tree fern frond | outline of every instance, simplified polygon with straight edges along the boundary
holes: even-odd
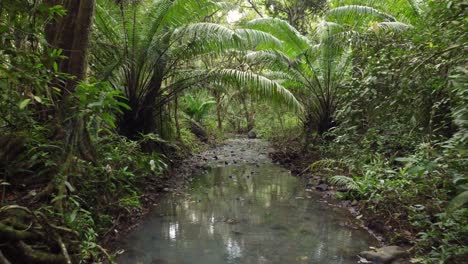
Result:
[[[359,188],[358,183],[353,179],[349,177],[341,175],[337,175],[330,178],[329,178],[328,182],[331,184],[338,186],[344,187],[349,190],[358,190]]]
[[[381,23],[377,23],[376,28],[375,27],[371,27],[370,29],[375,31],[376,29],[379,30],[389,31],[398,32],[403,32],[413,28],[415,28],[411,25],[410,25],[400,22],[379,22]]]
[[[235,32],[240,36],[243,41],[245,47],[250,47],[258,49],[278,48],[282,46],[282,41],[270,34],[263,31],[252,29],[236,29]]]
[[[248,28],[255,29],[269,33],[283,41],[283,50],[290,55],[294,56],[301,51],[309,46],[309,40],[303,36],[293,27],[290,24],[283,20],[275,18],[258,18],[260,19],[255,19],[246,24]]]
[[[215,80],[228,84],[234,85],[238,87],[245,87],[260,99],[268,98],[277,103],[284,103],[291,108],[295,110],[302,111],[302,106],[292,93],[287,89],[278,83],[258,74],[231,69],[223,69],[219,70],[214,70],[208,75]]]
[[[308,166],[306,170],[314,171],[318,171],[324,169],[336,169],[337,167],[340,169],[342,169],[346,167],[346,164],[339,160],[331,159],[322,159],[312,163],[312,164]]]
[[[395,17],[380,11],[372,7],[367,6],[355,5],[348,5],[344,6],[337,7],[332,9],[327,12],[326,17],[332,17],[336,19],[355,19],[358,17],[365,17],[369,15],[376,16],[384,20],[392,22],[396,21]]]
[[[217,37],[226,40],[232,39],[239,40],[240,38],[235,31],[223,25],[212,23],[202,22],[204,23],[196,23],[192,24],[179,28],[174,31],[173,37],[177,39],[181,37],[187,40],[190,40],[198,38],[210,38]]]

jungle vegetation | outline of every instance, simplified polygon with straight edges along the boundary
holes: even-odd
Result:
[[[415,263],[462,263],[468,256],[468,189],[467,180],[468,98],[466,61],[467,49],[467,0],[225,0],[1,0],[0,6],[0,263],[101,263],[112,259],[112,253],[103,247],[113,228],[146,205],[142,197],[148,187],[161,191],[171,168],[187,155],[229,136],[253,131],[292,152],[313,154],[308,171],[325,174],[328,181],[347,190],[337,194],[339,199],[360,200],[377,226],[390,226],[390,230],[381,230],[391,241],[411,244]]]

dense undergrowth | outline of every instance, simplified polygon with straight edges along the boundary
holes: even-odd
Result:
[[[363,65],[359,73],[342,84],[349,89],[344,89],[340,95],[342,102],[335,115],[337,125],[322,135],[315,138],[307,150],[292,146],[291,142],[300,141],[289,136],[275,139],[279,153],[275,153],[277,159],[284,161],[287,151],[302,161],[295,161],[296,171],[310,176],[321,175],[331,184],[337,185],[343,192],[337,192],[338,198],[361,201],[361,209],[370,228],[385,235],[392,244],[410,244],[415,255],[414,261],[428,263],[463,263],[468,256],[467,239],[468,231],[467,227],[468,211],[466,207],[467,198],[467,141],[466,70],[462,66],[464,59],[460,57],[463,52],[455,53],[449,52],[466,44],[466,34],[460,31],[466,28],[461,9],[464,3],[452,1],[453,7],[448,12],[446,3],[434,1],[430,4],[433,9],[425,18],[427,22],[426,28],[416,28],[419,34],[408,39],[382,39],[374,46],[366,47],[358,64]],[[438,38],[437,30],[445,31],[444,38]],[[302,159],[304,151],[309,154],[308,163]]]

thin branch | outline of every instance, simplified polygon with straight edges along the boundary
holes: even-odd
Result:
[[[254,2],[252,0],[248,0],[248,2],[251,6],[252,9],[262,18],[263,18],[263,16],[259,10],[258,9]]]

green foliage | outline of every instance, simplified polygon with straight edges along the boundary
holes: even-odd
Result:
[[[3,203],[16,196],[36,206],[50,218],[79,233],[79,249],[71,248],[82,263],[100,261],[103,252],[97,242],[115,223],[115,217],[141,208],[144,188],[163,182],[162,176],[167,167],[165,156],[156,152],[182,151],[170,142],[176,129],[180,131],[180,140],[193,152],[201,149],[200,142],[189,130],[185,119],[178,123],[181,110],[196,121],[204,123],[210,133],[223,137],[225,132],[246,132],[253,129],[265,138],[298,138],[305,134],[307,143],[303,150],[318,150],[322,159],[309,166],[308,170],[325,174],[330,183],[349,189],[343,198],[358,199],[375,215],[386,220],[393,232],[419,234],[417,238],[409,237],[419,255],[428,263],[462,263],[467,254],[467,220],[468,164],[466,142],[468,135],[468,98],[466,60],[466,1],[411,0],[247,1],[257,14],[268,13],[274,18],[262,17],[234,26],[218,22],[227,4],[211,0],[98,1],[89,55],[88,81],[79,82],[73,91],[62,91],[63,82],[75,82],[74,77],[58,69],[66,60],[63,51],[50,45],[50,24],[68,13],[61,5],[46,5],[51,1],[11,0],[0,2],[0,110],[3,114],[0,118],[0,167]],[[96,153],[87,158],[73,150],[79,147]],[[47,201],[51,204],[37,205],[36,201]],[[65,92],[71,95],[63,101]]]
[[[169,104],[178,93],[202,83],[220,82],[226,85],[239,86],[248,86],[251,91],[262,96],[284,101],[290,105],[299,108],[298,104],[288,90],[277,83],[257,74],[236,69],[213,68],[207,69],[197,67],[201,59],[216,57],[235,50],[242,52],[246,49],[263,49],[277,47],[282,43],[269,34],[254,29],[233,29],[225,25],[206,22],[202,21],[222,8],[221,4],[209,0],[197,1],[191,0],[185,1],[159,0],[148,8],[147,3],[127,5],[121,2],[120,7],[104,2],[98,6],[96,23],[97,29],[94,43],[97,51],[93,54],[94,70],[100,78],[110,82],[114,88],[123,91],[131,110],[125,110],[119,118],[118,127],[121,134],[134,139],[141,133],[158,133],[164,136],[161,130],[165,127],[152,119],[156,116],[164,117]]]
[[[444,213],[437,214],[435,222],[431,223],[428,227],[426,231],[420,233],[420,238],[418,242],[422,248],[430,248],[432,249],[428,255],[426,255],[425,263],[463,263],[466,259],[468,252],[466,245],[468,242],[467,240],[468,230],[466,223],[466,219],[468,218],[468,211],[466,208],[462,208],[455,211],[450,214]],[[421,254],[425,254],[425,252],[420,252]]]
[[[126,110],[130,110],[130,107],[122,101],[126,99],[120,90],[116,90],[111,87],[109,83],[101,82],[94,83],[81,83],[77,86],[75,94],[79,102],[79,111],[82,116],[90,119],[90,123],[94,125],[94,129],[98,134],[101,128],[99,124],[103,123],[111,128],[116,128],[116,119],[115,114],[121,114],[123,113],[122,109]]]
[[[331,184],[343,187],[350,191],[357,191],[359,188],[358,184],[356,181],[349,177],[341,175],[337,175],[330,178],[329,181]]]
[[[192,119],[200,123],[206,116],[209,112],[212,107],[217,103],[209,98],[208,99],[204,99],[200,97],[195,97],[189,94],[184,97],[184,101],[185,105],[184,108],[184,112]]]
[[[323,0],[297,0],[287,1],[269,0],[265,0],[264,2],[266,10],[269,15],[275,18],[279,18],[284,20],[299,30],[304,33],[309,29],[309,25],[310,21],[313,21],[315,17],[324,11],[327,7],[327,1]]]

